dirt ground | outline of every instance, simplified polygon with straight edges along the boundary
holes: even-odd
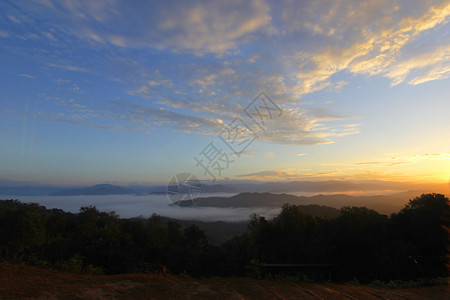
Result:
[[[143,274],[105,275],[81,275],[49,269],[44,269],[27,266],[23,266],[1,263],[0,268],[0,299],[7,299],[149,299],[434,299],[450,299],[450,290],[448,286],[441,286],[405,289],[380,289],[367,286],[357,286],[329,283],[324,284],[261,280],[249,278],[222,278],[192,279],[169,275],[167,279],[152,277]]]

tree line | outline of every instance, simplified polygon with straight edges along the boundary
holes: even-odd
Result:
[[[336,264],[333,280],[350,280],[355,278],[362,282],[374,280],[413,280],[421,278],[448,277],[450,211],[448,198],[440,194],[424,194],[411,200],[402,210],[388,217],[366,207],[344,207],[337,218],[315,217],[304,213],[299,206],[284,204],[279,215],[270,221],[260,215],[251,215],[246,232],[218,246],[211,246],[203,231],[195,225],[182,229],[177,221],[163,222],[160,216],[154,214],[149,218],[123,219],[113,212],[101,212],[94,207],[82,207],[77,215],[58,209],[48,209],[36,203],[23,203],[17,200],[0,200],[0,259],[9,262],[55,267],[80,272],[114,274],[121,273],[142,272],[144,262],[165,264],[172,274],[188,274],[192,276],[235,276],[262,275],[257,271],[260,263],[295,264]]]

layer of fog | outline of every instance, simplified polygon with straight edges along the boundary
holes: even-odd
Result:
[[[188,220],[211,221],[219,221],[219,220],[232,222],[249,220],[250,215],[256,213],[270,219],[279,214],[280,209],[266,208],[222,208],[200,207],[186,207],[170,206],[171,203],[165,195],[149,195],[145,196],[127,195],[109,195],[107,196],[20,196],[14,197],[12,196],[6,197],[10,199],[17,199],[25,203],[38,203],[49,209],[56,208],[69,212],[75,213],[79,212],[80,207],[91,205],[104,212],[109,212],[113,211],[124,218],[129,218],[141,216],[148,217],[155,213],[158,215],[177,219]],[[231,194],[221,194],[221,196],[227,197]],[[210,196],[208,195],[201,195],[204,197]]]

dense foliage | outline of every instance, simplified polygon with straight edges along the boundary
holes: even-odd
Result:
[[[450,212],[448,198],[439,194],[425,194],[410,201],[400,212],[389,217],[363,207],[343,207],[338,217],[332,219],[310,216],[301,211],[297,206],[284,204],[280,214],[271,221],[257,215],[251,216],[247,232],[228,241],[219,247],[211,246],[203,232],[195,225],[183,229],[176,221],[162,222],[161,217],[154,215],[147,219],[122,219],[114,213],[99,212],[95,207],[82,207],[77,215],[56,209],[49,210],[37,204],[27,204],[14,200],[0,200],[0,258],[6,261],[58,267],[80,272],[108,273],[142,272],[144,262],[165,264],[172,274],[186,273],[195,276],[209,276],[248,275],[259,262],[272,263],[333,264],[337,266],[333,279],[348,280],[355,278],[361,281],[398,279],[407,280],[428,277],[448,276],[448,236]]]

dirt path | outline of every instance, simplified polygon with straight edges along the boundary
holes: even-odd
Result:
[[[368,286],[353,286],[333,283],[323,284],[260,280],[249,278],[224,278],[188,279],[176,276],[169,276],[167,280],[160,278],[150,278],[142,274],[131,274],[107,276],[81,275],[58,271],[31,267],[6,264],[0,264],[0,299],[7,299],[158,299],[354,299],[449,299],[450,291],[449,286],[442,286],[406,289],[379,289]]]

